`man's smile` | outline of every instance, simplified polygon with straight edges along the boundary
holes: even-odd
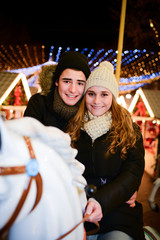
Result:
[[[72,99],[74,99],[78,97],[78,95],[76,95],[66,94],[66,96]]]

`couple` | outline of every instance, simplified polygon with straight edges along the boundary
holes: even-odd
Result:
[[[85,226],[87,231],[91,229],[92,224],[90,223],[99,221],[100,225],[100,231],[95,235],[86,237],[89,240],[116,240],[120,239],[127,240],[135,239],[139,240],[144,239],[142,225],[143,227],[142,207],[139,203],[134,201],[134,196],[140,185],[144,169],[144,153],[143,142],[140,130],[136,124],[132,122],[129,112],[118,104],[115,99],[118,97],[118,86],[114,74],[114,70],[112,64],[106,61],[102,62],[97,69],[90,73],[87,58],[82,54],[78,52],[65,52],[62,56],[55,70],[51,87],[48,95],[37,94],[33,95],[30,99],[24,115],[36,118],[42,123],[47,126],[53,126],[69,133],[71,137],[72,146],[78,149],[78,156],[75,158],[85,165],[84,177],[86,178],[88,184],[94,184],[97,188],[97,192],[88,201],[84,215],[92,213]]]

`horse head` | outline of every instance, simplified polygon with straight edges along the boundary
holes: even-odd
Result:
[[[85,179],[81,176],[84,170],[84,166],[74,159],[78,151],[70,147],[70,140],[69,136],[58,129],[53,127],[46,127],[36,120],[31,118],[21,118],[23,119],[11,120],[4,122],[0,121],[1,144],[0,155],[0,161],[1,173],[6,169],[25,169],[19,174],[9,174],[4,176],[0,173],[0,228],[1,230],[11,216],[18,203],[21,199],[23,191],[28,188],[31,176],[26,170],[31,162],[31,155],[23,135],[30,139],[34,152],[37,169],[36,170],[39,175],[42,182],[41,186],[42,194],[39,198],[38,205],[34,206],[37,199],[37,184],[34,176],[32,181],[30,184],[30,190],[26,200],[21,210],[9,231],[9,239],[38,239],[56,239],[74,226],[79,221],[82,219],[82,208],[84,211],[86,200],[84,190],[86,183]],[[79,226],[73,233],[69,235],[68,239],[83,239],[83,226]]]

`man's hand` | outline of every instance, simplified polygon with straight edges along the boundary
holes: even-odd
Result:
[[[129,204],[130,207],[135,207],[135,203],[137,195],[137,190],[132,196],[126,203]]]
[[[95,201],[90,200],[87,205],[86,210],[84,215],[88,215],[86,214],[90,215],[88,219],[86,221],[95,223],[100,221],[101,220],[103,216],[101,207],[99,203],[94,200]]]

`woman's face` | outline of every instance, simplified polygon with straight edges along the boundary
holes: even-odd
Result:
[[[112,94],[107,88],[98,86],[94,86],[90,88],[89,88],[86,93],[86,108],[90,111],[92,115],[96,116],[100,116],[107,112],[111,107],[112,103]]]

